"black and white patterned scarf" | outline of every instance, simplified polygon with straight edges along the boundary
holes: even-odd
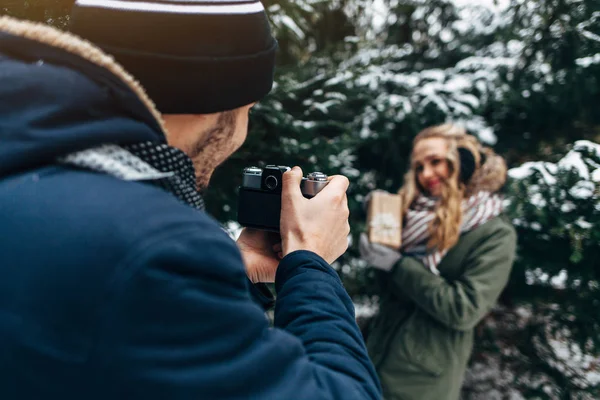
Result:
[[[436,200],[425,196],[418,196],[404,217],[404,228],[402,232],[402,245],[400,249],[401,253],[421,259],[425,265],[433,274],[440,275],[437,267],[448,250],[441,251],[437,250],[430,251],[426,246],[430,238],[429,226],[435,217],[434,211],[436,204]],[[503,209],[503,196],[482,191],[462,201],[463,219],[461,227],[461,233],[467,233],[502,213]]]
[[[72,153],[59,159],[60,163],[111,175],[124,180],[146,182],[155,185],[172,194],[182,202],[199,210],[204,210],[204,201],[196,188],[195,171],[192,161],[185,153],[178,149],[162,143],[145,142],[128,145],[121,145],[107,144]]]

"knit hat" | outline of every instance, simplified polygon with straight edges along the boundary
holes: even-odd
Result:
[[[72,9],[70,27],[72,32],[90,41],[110,54],[140,82],[161,113],[182,114],[204,114],[229,110],[257,101],[270,91],[273,83],[274,61],[277,42],[272,36],[263,5],[257,0],[77,0]]]

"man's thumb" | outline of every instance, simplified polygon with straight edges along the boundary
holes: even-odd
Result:
[[[303,176],[303,173],[300,167],[296,166],[283,174],[283,178],[282,195],[293,197],[303,196],[302,195],[300,188],[301,181]]]

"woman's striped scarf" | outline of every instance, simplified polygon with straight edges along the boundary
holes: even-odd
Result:
[[[427,244],[430,238],[429,226],[435,217],[434,212],[437,200],[423,196],[418,196],[404,216],[404,228],[402,234],[402,245],[400,249],[402,254],[419,258],[432,273],[439,275],[437,267],[448,250],[440,251],[436,250],[432,251],[427,249]],[[482,191],[463,201],[463,219],[461,227],[461,234],[468,232],[497,216],[503,211],[503,196]]]

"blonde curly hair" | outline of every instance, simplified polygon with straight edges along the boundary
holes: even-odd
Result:
[[[440,197],[435,208],[435,217],[429,226],[430,236],[428,247],[443,250],[448,249],[455,245],[459,238],[462,219],[462,200],[482,191],[497,192],[506,182],[507,168],[504,159],[488,147],[483,147],[476,137],[468,134],[463,127],[448,123],[426,128],[417,134],[413,141],[413,149],[419,141],[431,138],[440,138],[445,139],[448,145],[448,152],[446,156],[449,166],[450,176],[444,183]],[[404,185],[399,191],[403,205],[402,214],[406,213],[418,195],[424,192],[417,180],[416,166],[411,158],[411,166],[404,179]],[[466,184],[460,181],[459,177],[461,168],[458,148],[462,147],[469,150],[473,155],[476,167],[473,175]]]

